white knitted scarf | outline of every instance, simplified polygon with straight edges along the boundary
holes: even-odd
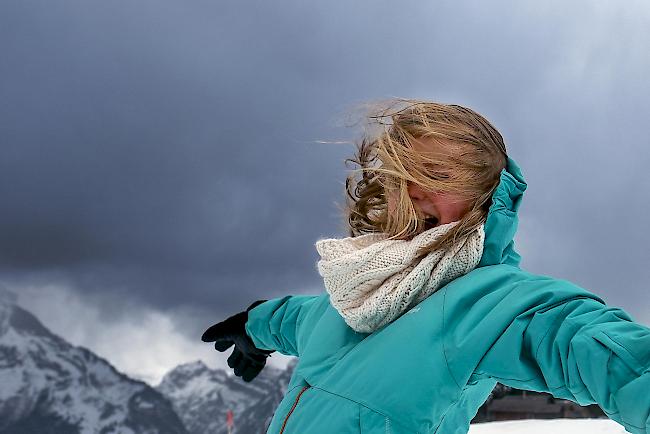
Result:
[[[459,220],[432,228],[414,236],[411,240],[385,240],[389,237],[383,232],[339,239],[321,239],[316,242],[316,248],[321,257],[317,264],[318,272],[322,276],[333,307],[337,309],[348,325],[358,332],[370,333],[398,318],[403,313],[452,280],[469,272],[477,266],[482,256],[485,233],[483,224],[447,249],[438,249],[423,257],[415,258],[419,247],[430,244],[455,226]]]

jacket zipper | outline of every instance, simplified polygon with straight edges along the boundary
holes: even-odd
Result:
[[[295,408],[301,395],[311,386],[308,385],[304,386],[297,396],[292,407],[286,416],[279,434],[282,434],[285,428],[288,419],[290,415],[291,415]]]

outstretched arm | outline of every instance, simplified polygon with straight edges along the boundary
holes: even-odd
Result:
[[[245,327],[247,333],[257,348],[262,349],[274,350],[286,355],[299,356],[304,342],[303,336],[300,330],[300,324],[309,310],[316,302],[318,295],[288,295],[283,297],[269,300],[255,307],[248,312],[248,320]]]
[[[470,322],[474,318],[475,326],[483,330],[484,343],[473,342],[472,332],[463,334],[468,324],[450,321],[455,333],[446,344],[452,355],[458,349],[460,355],[464,346],[470,352],[469,344],[481,347],[483,353],[474,358],[476,367],[470,375],[475,378],[490,377],[503,384],[521,389],[547,392],[558,398],[568,399],[583,405],[598,403],[608,417],[624,426],[627,431],[640,434],[650,434],[650,328],[636,322],[622,309],[606,305],[602,299],[569,281],[526,273],[526,278],[500,285],[499,289],[476,301],[468,313]],[[457,370],[457,382],[463,381],[461,370]],[[455,303],[452,295],[449,303]]]

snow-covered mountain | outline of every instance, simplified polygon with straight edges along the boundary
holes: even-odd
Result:
[[[132,379],[119,372],[108,362],[83,347],[74,346],[52,333],[33,315],[15,304],[15,294],[0,288],[0,434],[175,434],[188,433],[167,398],[145,383]]]
[[[297,361],[293,359],[286,370],[281,370],[268,365],[248,384],[240,378],[219,369],[211,369],[199,361],[178,366],[168,373],[156,388],[170,400],[191,434],[227,434],[226,417],[227,411],[232,410],[234,417],[234,425],[233,434],[257,434],[265,432],[276,408],[284,395]]]
[[[270,423],[274,413],[285,394],[293,372],[298,362],[297,358],[290,361],[286,369],[281,371],[273,384],[275,386],[268,390],[267,394],[253,405],[247,408],[239,418],[239,422],[237,426],[239,430],[235,432],[236,434],[265,433]]]

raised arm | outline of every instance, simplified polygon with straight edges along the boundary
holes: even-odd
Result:
[[[447,295],[445,320],[450,332],[446,345],[450,360],[450,367],[458,383],[474,378],[489,377],[503,384],[521,389],[547,392],[556,397],[571,400],[581,405],[598,404],[610,418],[624,426],[627,431],[640,434],[649,434],[650,427],[650,328],[636,322],[622,309],[606,305],[602,299],[569,281],[526,273],[523,279],[515,273],[494,283],[494,289],[473,300],[468,300],[450,290]],[[446,317],[463,305],[470,306],[464,318],[454,319]]]

